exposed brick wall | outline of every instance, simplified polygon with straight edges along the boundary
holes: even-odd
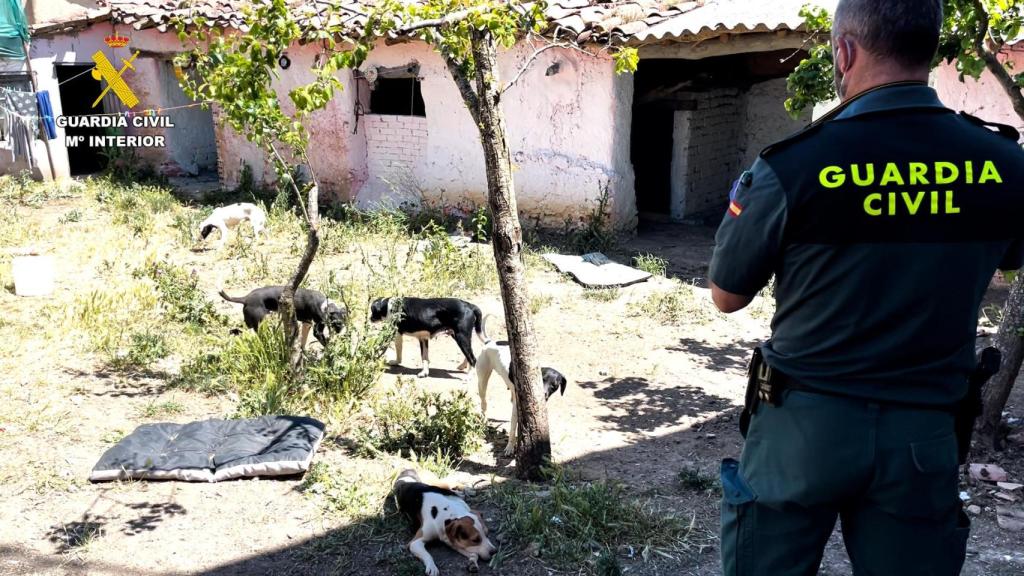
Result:
[[[727,196],[731,183],[736,177],[740,159],[737,148],[741,140],[744,118],[744,98],[738,89],[723,89],[692,94],[697,103],[697,110],[687,113],[676,121],[677,140],[674,149],[676,167],[685,166],[685,176],[673,174],[673,215],[679,217],[678,208],[682,207],[682,215],[686,217],[717,208]],[[685,139],[678,138],[682,122],[687,127]]]
[[[373,187],[384,186],[391,195],[400,198],[416,192],[417,186],[413,175],[414,166],[422,159],[427,143],[427,122],[425,117],[369,114],[364,119],[364,126],[367,145],[367,167]]]

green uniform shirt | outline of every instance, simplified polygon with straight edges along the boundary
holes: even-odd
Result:
[[[975,362],[975,340],[979,304],[997,267],[1005,270],[1021,268],[1021,241],[1024,225],[1024,154],[1014,138],[991,131],[976,120],[945,109],[932,89],[917,83],[882,87],[850,101],[839,114],[763,151],[753,166],[734,186],[728,211],[717,234],[709,276],[721,289],[741,295],[754,296],[775,274],[777,310],[772,321],[772,340],[763,347],[768,364],[812,387],[863,398],[930,404],[951,404],[963,397]]]

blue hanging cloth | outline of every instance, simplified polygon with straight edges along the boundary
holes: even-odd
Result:
[[[38,104],[39,114],[43,121],[47,139],[52,140],[57,139],[56,128],[48,91],[44,90],[37,93],[36,94]]]

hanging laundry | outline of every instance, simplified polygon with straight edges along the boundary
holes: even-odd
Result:
[[[54,119],[48,91],[44,90],[35,94],[38,102],[38,113],[42,118],[45,129],[47,140],[53,140],[57,138],[56,127]]]
[[[12,161],[24,157],[30,166],[33,166],[32,145],[38,130],[37,100],[34,93],[11,90],[5,90],[0,101],[10,130],[10,139],[13,144],[12,149]]]

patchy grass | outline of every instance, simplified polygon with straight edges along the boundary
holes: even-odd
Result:
[[[688,324],[705,325],[718,320],[724,320],[725,316],[715,309],[710,299],[699,295],[693,285],[672,281],[674,286],[670,290],[653,293],[642,301],[631,304],[630,311],[631,315],[648,317],[662,324]]]
[[[179,415],[185,412],[185,407],[182,403],[171,400],[161,402],[151,401],[141,408],[139,412],[140,417],[146,419],[163,418],[171,416]]]
[[[351,553],[353,544],[380,543],[380,547],[400,539],[399,535],[405,527],[396,506],[389,504],[389,497],[397,472],[383,472],[374,467],[343,472],[328,462],[314,462],[296,490],[317,502],[324,514],[345,525],[345,529],[332,531],[328,538],[320,539],[311,548],[303,551],[312,556],[320,556],[325,553],[340,554],[343,558]]]
[[[529,303],[529,308],[531,315],[535,315],[553,302],[554,298],[550,295],[538,294],[540,295],[531,295]]]
[[[605,289],[601,288],[597,288],[593,289],[584,289],[583,296],[585,299],[599,302],[611,302],[617,300],[621,293],[618,288],[609,288]]]
[[[492,501],[501,511],[506,538],[514,547],[534,553],[553,567],[597,575],[621,573],[621,557],[636,555],[646,561],[658,556],[672,557],[689,549],[688,539],[693,531],[693,522],[660,510],[649,500],[628,494],[624,486],[610,481],[588,482],[571,482],[565,472],[556,468],[550,485],[542,489],[512,481],[497,485],[490,495]]]

